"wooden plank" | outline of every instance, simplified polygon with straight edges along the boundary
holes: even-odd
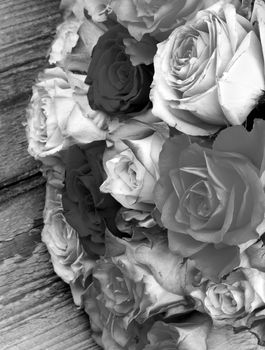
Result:
[[[88,317],[74,305],[69,288],[53,272],[52,266],[49,262],[49,257],[43,243],[38,243],[31,256],[26,259],[18,255],[4,260],[1,265],[0,276],[0,318],[1,350],[65,350],[63,349],[71,350],[78,349],[80,350],[99,349],[90,338],[89,323]]]
[[[90,330],[88,316],[74,305],[69,287],[55,275],[48,252],[41,240],[42,216],[45,194],[45,183],[39,171],[39,164],[27,154],[27,142],[23,122],[25,122],[25,111],[31,95],[31,88],[39,72],[47,65],[46,58],[47,52],[54,35],[56,26],[60,20],[59,6],[60,0],[0,0],[0,156],[0,318],[0,350],[80,350],[99,349],[92,340]]]
[[[35,81],[38,73],[47,65],[47,55],[48,49],[54,36],[56,26],[60,21],[61,16],[59,12],[59,0],[0,0],[0,7],[0,95],[0,188],[10,183],[18,181],[20,178],[24,178],[29,174],[36,172],[39,165],[31,158],[27,152],[27,143],[24,126],[22,124],[25,120],[25,111],[31,96],[31,88]]]
[[[39,176],[33,178],[33,180],[25,181],[25,183],[20,183],[0,192],[0,210],[1,214],[0,219],[0,241],[2,242],[11,240],[22,233],[30,230],[42,223],[42,213],[44,205],[44,199],[45,191],[44,180]]]
[[[30,48],[30,52],[26,52],[27,45],[37,43],[43,37],[49,36],[52,40],[53,33],[60,17],[59,8],[60,0],[46,0],[45,2],[41,0],[18,0],[16,1],[10,1],[8,4],[1,1],[0,6],[0,12],[1,20],[0,24],[1,36],[0,38],[1,50],[0,58],[10,56],[11,61],[1,62],[1,68],[3,69],[20,62],[24,63],[24,59],[31,59],[30,55],[34,53],[34,46]],[[17,50],[23,50],[25,56],[21,57],[17,54]]]
[[[46,58],[49,46],[54,36],[56,26],[59,22],[61,17],[59,11],[59,0],[46,0],[45,2],[41,0],[20,0],[13,4],[0,4],[0,30],[1,34],[0,39],[0,77],[1,81],[0,102],[14,98],[21,94],[29,91],[36,77],[36,69],[41,70],[46,62]]]
[[[48,47],[51,41],[50,38],[46,38],[41,41],[46,46],[38,46],[41,44],[36,44],[35,50],[39,53],[37,53],[32,61],[25,62],[23,65],[16,67],[9,67],[9,70],[7,71],[0,72],[1,85],[0,88],[0,108],[6,105],[10,105],[11,103],[15,103],[19,100],[23,100],[27,103],[29,102],[33,85],[37,78],[38,73],[41,72],[46,65],[46,56]]]
[[[1,350],[29,350],[52,350],[99,349],[90,337],[89,322],[88,316],[74,305],[69,286],[62,282],[54,273],[46,247],[41,241],[40,235],[42,227],[42,212],[44,204],[45,185],[40,173],[29,178],[4,188],[0,192],[0,311]]]
[[[19,101],[14,105],[10,105],[3,107],[0,113],[0,166],[0,188],[26,177],[32,173],[37,172],[40,164],[33,159],[27,152],[27,141],[25,132],[25,128],[22,123],[25,122],[25,110],[28,102],[27,98],[26,100]]]

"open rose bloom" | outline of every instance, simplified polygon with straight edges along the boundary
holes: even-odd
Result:
[[[245,18],[236,12],[236,6],[232,3],[227,5],[225,1],[220,1],[209,11],[200,11],[196,17],[185,25],[174,30],[168,39],[158,45],[158,50],[154,60],[155,70],[152,93],[153,113],[163,119],[170,125],[187,134],[196,135],[206,135],[214,133],[226,126],[242,124],[253,109],[261,96],[265,87],[264,72],[264,62],[262,44],[253,25]]]
[[[111,0],[63,0],[61,6],[65,15],[49,51],[49,65],[37,79],[28,109],[26,129],[30,154],[42,162],[42,171],[47,181],[42,238],[48,249],[55,272],[70,286],[75,304],[83,308],[89,316],[93,339],[105,350],[260,350],[265,348],[265,97],[265,4],[263,0]]]

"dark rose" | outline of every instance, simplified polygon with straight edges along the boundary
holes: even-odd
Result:
[[[86,82],[90,87],[88,93],[88,98],[92,109],[105,111],[109,116],[125,115],[133,116],[138,114],[150,106],[150,102],[149,97],[150,87],[153,77],[153,65],[142,65],[133,66],[128,55],[125,52],[125,47],[122,40],[130,37],[128,31],[120,25],[116,25],[99,38],[97,44],[93,49],[91,62],[89,66]]]
[[[104,254],[104,238],[106,225],[113,234],[117,231],[114,221],[116,213],[120,206],[109,194],[104,194],[99,191],[99,188],[104,179],[104,171],[102,165],[102,157],[105,147],[105,142],[101,141],[97,141],[81,147],[75,145],[69,148],[64,157],[66,170],[65,181],[65,186],[62,197],[64,213],[67,222],[77,231],[86,250],[90,250],[98,255]]]

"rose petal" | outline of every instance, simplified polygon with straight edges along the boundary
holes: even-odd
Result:
[[[139,42],[132,38],[127,38],[123,40],[123,42],[125,46],[125,50],[126,54],[130,56],[130,59],[133,65],[136,66],[140,64],[143,64],[148,65],[153,63],[153,59],[157,49],[156,45],[156,41],[151,37],[147,36],[148,37],[144,38]]]
[[[224,13],[227,26],[227,28],[232,49],[233,49],[233,53],[234,55],[236,51],[247,33],[253,29],[250,24],[248,20],[243,17],[242,17],[236,13],[236,11],[235,7],[231,4],[227,4],[224,8]]]
[[[231,43],[231,39],[228,36],[227,29],[225,25],[221,22],[220,24],[216,19],[215,24],[217,28],[217,40],[216,44],[217,56],[216,61],[217,59],[216,66],[216,78],[220,77],[226,68],[228,63],[229,63],[233,56],[232,47],[233,43]]]
[[[198,252],[200,253],[200,252],[203,248],[207,246],[207,243],[200,242],[185,234],[180,233],[169,230],[168,235],[169,247],[171,251],[181,255],[189,257]]]
[[[235,246],[227,246],[223,248],[217,249],[213,245],[209,244],[202,249],[193,255],[192,257],[195,261],[197,266],[206,276],[214,281],[216,281],[234,268],[238,266],[240,262],[239,255],[239,248]]]
[[[264,348],[257,344],[259,340],[251,332],[247,331],[242,331],[238,333],[234,333],[232,325],[227,327],[217,328],[213,328],[207,340],[207,350],[234,350],[238,349],[243,350],[261,350]]]
[[[254,4],[254,6],[251,21],[255,26],[255,22],[257,21],[259,33],[259,37],[261,42],[262,49],[264,62],[264,70],[265,68],[265,5],[263,1],[261,0],[256,0]]]
[[[91,56],[93,49],[97,42],[100,36],[102,36],[107,29],[107,27],[105,30],[104,26],[98,24],[90,20],[85,20],[81,26],[80,29],[79,34],[81,38],[84,43],[89,55]]]
[[[153,108],[152,110],[153,114],[159,117],[171,126],[176,128],[176,129],[185,133],[185,134],[197,136],[204,136],[212,134],[218,131],[221,127],[204,123],[191,113],[191,112],[179,109],[174,109],[170,108],[169,103],[160,97],[159,92],[156,88],[151,90],[150,97],[153,103]],[[159,100],[159,103],[154,102]]]
[[[197,122],[200,126],[201,121],[207,123],[209,128],[213,124],[212,128],[218,129],[218,125],[226,125],[227,123],[224,113],[219,103],[218,98],[218,91],[216,85],[205,92],[201,94],[179,99],[175,102],[170,103],[171,108],[175,109],[186,110],[194,114],[194,118],[196,121],[196,116],[198,116]],[[175,111],[176,116],[178,113],[178,111]],[[179,119],[176,120],[179,122]]]
[[[257,103],[257,101],[262,94],[265,86],[264,75],[264,66],[261,47],[259,40],[254,32],[252,31],[245,37],[227,68],[222,77],[218,79],[218,94],[220,103],[226,117],[230,123],[234,125],[243,123],[248,115]],[[245,67],[251,67],[251,69],[245,69]]]
[[[248,158],[251,162],[257,169],[261,175],[264,170],[265,146],[265,122],[261,120],[256,120],[252,129],[251,132],[247,132],[245,128],[241,126],[235,126],[227,128],[219,133],[213,144],[213,149],[217,151],[226,152],[233,152],[238,153]]]
[[[67,125],[65,130],[68,135],[74,138],[76,142],[81,143],[89,143],[94,141],[106,139],[106,135],[107,135],[106,131],[99,129],[93,122],[89,117],[84,117],[81,111],[76,104],[68,118]]]
[[[182,98],[182,100],[188,97],[203,93],[207,90],[211,88],[215,85],[216,65],[217,56],[216,49],[208,60],[206,65],[203,71],[201,71],[198,77],[198,72],[197,75],[197,80],[184,91]]]

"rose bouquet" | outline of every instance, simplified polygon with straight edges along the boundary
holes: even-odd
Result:
[[[47,182],[42,238],[48,248],[55,271],[71,288],[75,303],[84,308],[89,316],[94,339],[103,349],[153,350],[164,349],[209,350],[232,349],[251,350],[265,348],[265,120],[264,96],[265,84],[265,4],[263,0],[111,0],[63,0],[64,20],[59,26],[49,53],[49,66],[38,77],[27,113],[27,132],[30,154],[43,163],[42,169]]]

